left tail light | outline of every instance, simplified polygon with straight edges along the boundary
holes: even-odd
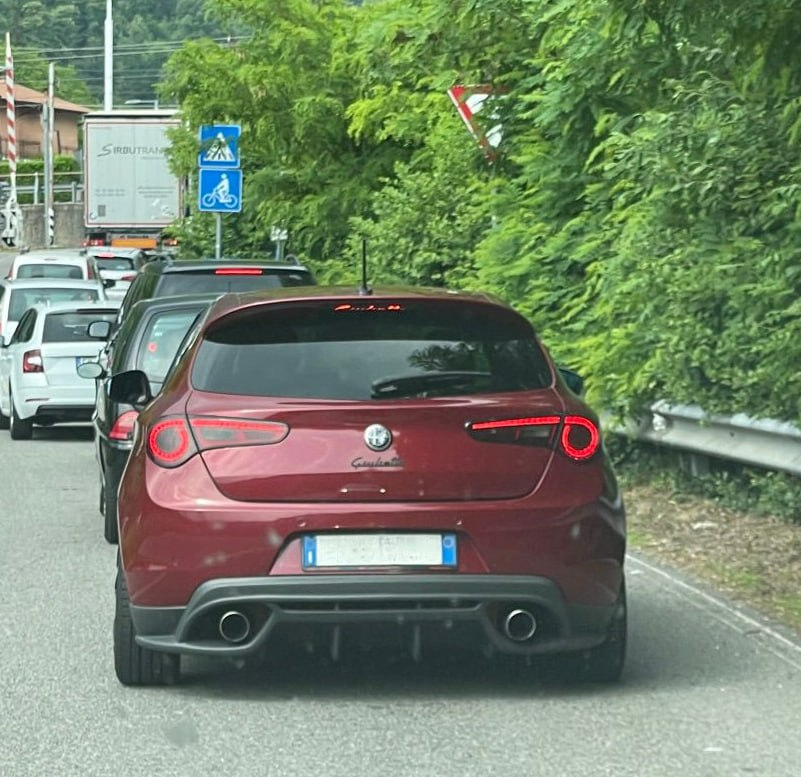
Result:
[[[23,354],[22,369],[23,373],[40,373],[44,372],[42,356],[40,350],[36,349],[34,350],[28,351]]]
[[[477,441],[549,447],[555,447],[561,452],[575,461],[584,461],[593,457],[600,447],[600,433],[596,424],[591,420],[584,417],[571,415],[563,417],[555,415],[548,415],[484,421],[469,423],[467,429],[470,435]]]
[[[109,438],[113,440],[126,442],[132,440],[135,425],[138,415],[138,411],[126,411],[119,416],[115,421],[109,433]]]
[[[137,275],[133,274],[129,274],[127,275],[121,276],[120,280],[122,281],[131,282],[135,280]]]
[[[252,421],[205,416],[173,416],[160,419],[147,430],[147,449],[152,461],[163,467],[178,467],[198,452],[219,448],[274,444],[282,441],[289,434],[289,427],[285,423],[270,421]]]

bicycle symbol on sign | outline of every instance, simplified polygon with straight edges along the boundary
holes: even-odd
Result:
[[[217,204],[233,209],[237,207],[238,203],[238,199],[236,195],[230,192],[230,183],[227,175],[223,173],[218,184],[212,190],[204,195],[201,200],[204,207],[210,208]]]

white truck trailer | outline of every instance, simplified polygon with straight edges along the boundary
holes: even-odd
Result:
[[[182,215],[182,181],[170,170],[166,154],[170,144],[168,129],[180,125],[180,120],[172,110],[148,109],[134,111],[118,110],[85,114],[83,123],[85,224],[88,244],[130,246],[146,248],[156,247],[160,243],[163,231]]]

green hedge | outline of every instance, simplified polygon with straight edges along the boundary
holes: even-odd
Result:
[[[40,158],[35,159],[22,159],[17,161],[17,186],[23,188],[32,185],[34,174],[39,173],[40,196],[39,201],[43,201],[43,185],[44,161]],[[80,182],[80,164],[73,156],[57,155],[54,159],[54,184],[68,184],[74,181]],[[8,160],[1,160],[0,165],[0,185],[8,183],[10,174]],[[31,204],[34,198],[32,194],[23,192],[18,195],[19,204]],[[60,202],[68,202],[72,199],[69,192],[55,193],[55,201]]]

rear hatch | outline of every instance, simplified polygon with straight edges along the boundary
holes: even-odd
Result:
[[[84,308],[73,311],[47,313],[44,325],[42,343],[40,348],[44,375],[50,387],[68,387],[86,389],[89,395],[94,396],[94,384],[78,375],[77,368],[84,362],[97,360],[102,343],[87,337],[87,328],[91,322],[103,320],[113,322],[116,315],[116,310]]]
[[[370,311],[329,301],[287,305],[264,305],[224,318],[206,333],[192,370],[193,393],[185,409],[191,419],[202,417],[204,426],[194,429],[204,463],[221,492],[232,499],[247,501],[416,501],[515,498],[535,490],[553,456],[549,426],[527,445],[499,445],[477,439],[468,432],[468,424],[489,419],[551,415],[564,409],[554,389],[550,365],[526,321],[504,307],[475,302],[415,299],[396,303],[378,303],[379,309]],[[284,423],[289,433],[273,444],[248,444],[247,437],[265,421]],[[228,419],[219,426],[214,419]]]
[[[306,269],[293,267],[281,268],[253,265],[230,265],[220,266],[211,264],[205,267],[196,267],[164,272],[156,290],[155,296],[166,296],[183,294],[245,292],[263,289],[275,289],[310,285],[314,284],[313,276]]]
[[[45,257],[22,263],[17,267],[16,278],[20,279],[43,278],[63,278],[81,280],[86,279],[85,263]]]
[[[136,270],[133,258],[107,253],[109,254],[95,253],[94,257],[96,266],[101,278],[105,280],[113,280],[115,285],[106,291],[112,295],[120,295],[125,293],[136,276]]]

